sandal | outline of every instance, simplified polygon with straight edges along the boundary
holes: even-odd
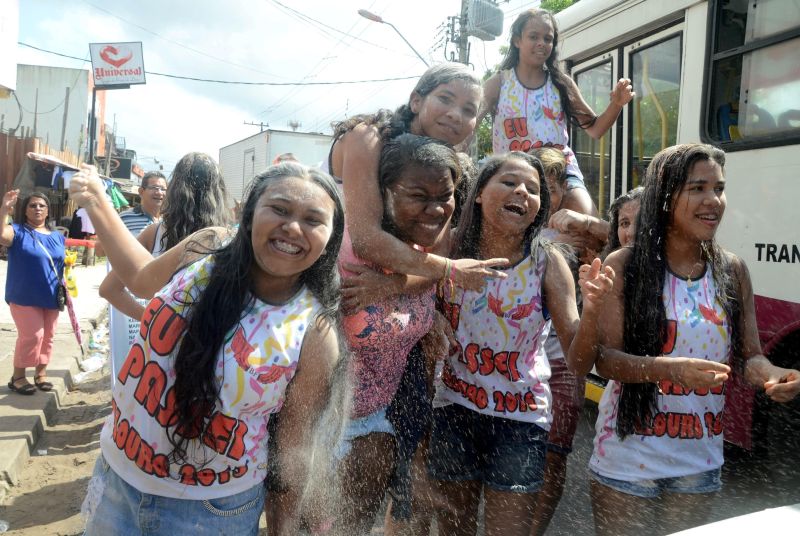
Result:
[[[25,376],[17,378],[12,377],[10,382],[9,380],[8,387],[10,390],[23,395],[33,395],[37,389],[34,386],[27,382],[23,385],[17,386],[16,383],[21,380],[25,379]]]
[[[53,389],[53,384],[46,380],[41,380],[41,378],[46,378],[46,375],[39,375],[34,377],[34,383],[37,388],[42,391],[48,392]]]

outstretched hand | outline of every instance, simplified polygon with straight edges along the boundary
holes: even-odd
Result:
[[[6,214],[12,212],[16,204],[19,194],[20,189],[14,189],[6,192],[3,197],[2,204],[2,208]]]
[[[788,402],[795,398],[800,390],[800,371],[792,369],[786,369],[778,367],[773,367],[769,379],[764,383],[765,393],[774,401],[783,403]]]
[[[579,283],[584,301],[584,310],[587,306],[596,308],[600,306],[608,294],[612,291],[615,274],[614,270],[610,266],[602,267],[602,263],[599,258],[595,258],[590,265],[586,264],[582,265],[579,269]]]
[[[74,174],[70,181],[69,192],[69,196],[78,206],[86,208],[97,205],[104,201],[105,197],[105,186],[100,178],[96,167],[92,165],[81,164],[80,170]]]
[[[668,358],[672,367],[673,373],[671,379],[677,383],[689,389],[697,389],[712,388],[720,386],[728,379],[730,371],[730,367],[722,363],[701,359],[676,357],[677,358]]]
[[[502,258],[497,258],[485,260],[465,259],[452,260],[452,274],[454,284],[467,290],[482,291],[489,279],[499,278],[504,279],[508,275],[492,267],[506,267],[509,263],[508,259]]]
[[[611,102],[621,107],[623,107],[631,101],[635,95],[631,80],[627,78],[620,78],[611,92]]]

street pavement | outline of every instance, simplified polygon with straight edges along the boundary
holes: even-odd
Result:
[[[60,314],[54,342],[54,352],[48,371],[49,380],[54,384],[54,391],[47,393],[38,391],[32,396],[25,396],[10,392],[6,385],[13,373],[13,354],[16,337],[16,329],[5,301],[7,262],[0,259],[0,362],[0,454],[0,501],[4,497],[9,487],[17,484],[20,472],[42,432],[60,407],[60,401],[72,383],[72,377],[78,370],[81,354],[66,310]],[[90,266],[75,266],[74,271],[79,295],[73,299],[76,313],[83,336],[85,346],[88,342],[88,334],[107,312],[107,303],[98,295],[98,288],[106,273],[105,262]],[[33,380],[32,371],[28,371],[29,381]]]

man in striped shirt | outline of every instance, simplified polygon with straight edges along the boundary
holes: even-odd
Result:
[[[124,212],[120,214],[121,219],[132,234],[136,236],[145,228],[150,224],[159,219],[161,208],[166,195],[167,183],[164,175],[157,171],[152,171],[145,174],[141,181],[141,185],[138,190],[141,200],[141,204],[133,209]]]

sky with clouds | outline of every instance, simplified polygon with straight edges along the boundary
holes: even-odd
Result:
[[[17,63],[90,69],[88,42],[142,41],[146,71],[217,80],[259,82],[317,82],[418,77],[426,66],[390,27],[359,17],[357,9],[367,9],[395,25],[429,63],[445,60],[444,23],[460,11],[460,0],[176,0],[107,1],[93,0],[19,0],[19,42],[87,60],[72,60],[18,45]],[[382,107],[394,108],[406,101],[416,79],[343,85],[273,87],[210,83],[174,79],[148,74],[147,84],[108,92],[106,123],[116,122],[117,134],[126,138],[127,147],[136,150],[143,169],[156,169],[155,157],[169,170],[185,152],[203,150],[217,159],[219,148],[258,132],[259,128],[243,122],[268,123],[271,128],[289,130],[289,121],[300,122],[299,130],[330,133],[330,123],[354,114],[370,112]],[[471,62],[479,76],[500,60],[499,47],[509,41],[506,35],[487,43],[471,37]],[[512,0],[498,3],[506,15],[505,31],[520,11],[539,2]],[[456,49],[450,42],[446,54]]]

